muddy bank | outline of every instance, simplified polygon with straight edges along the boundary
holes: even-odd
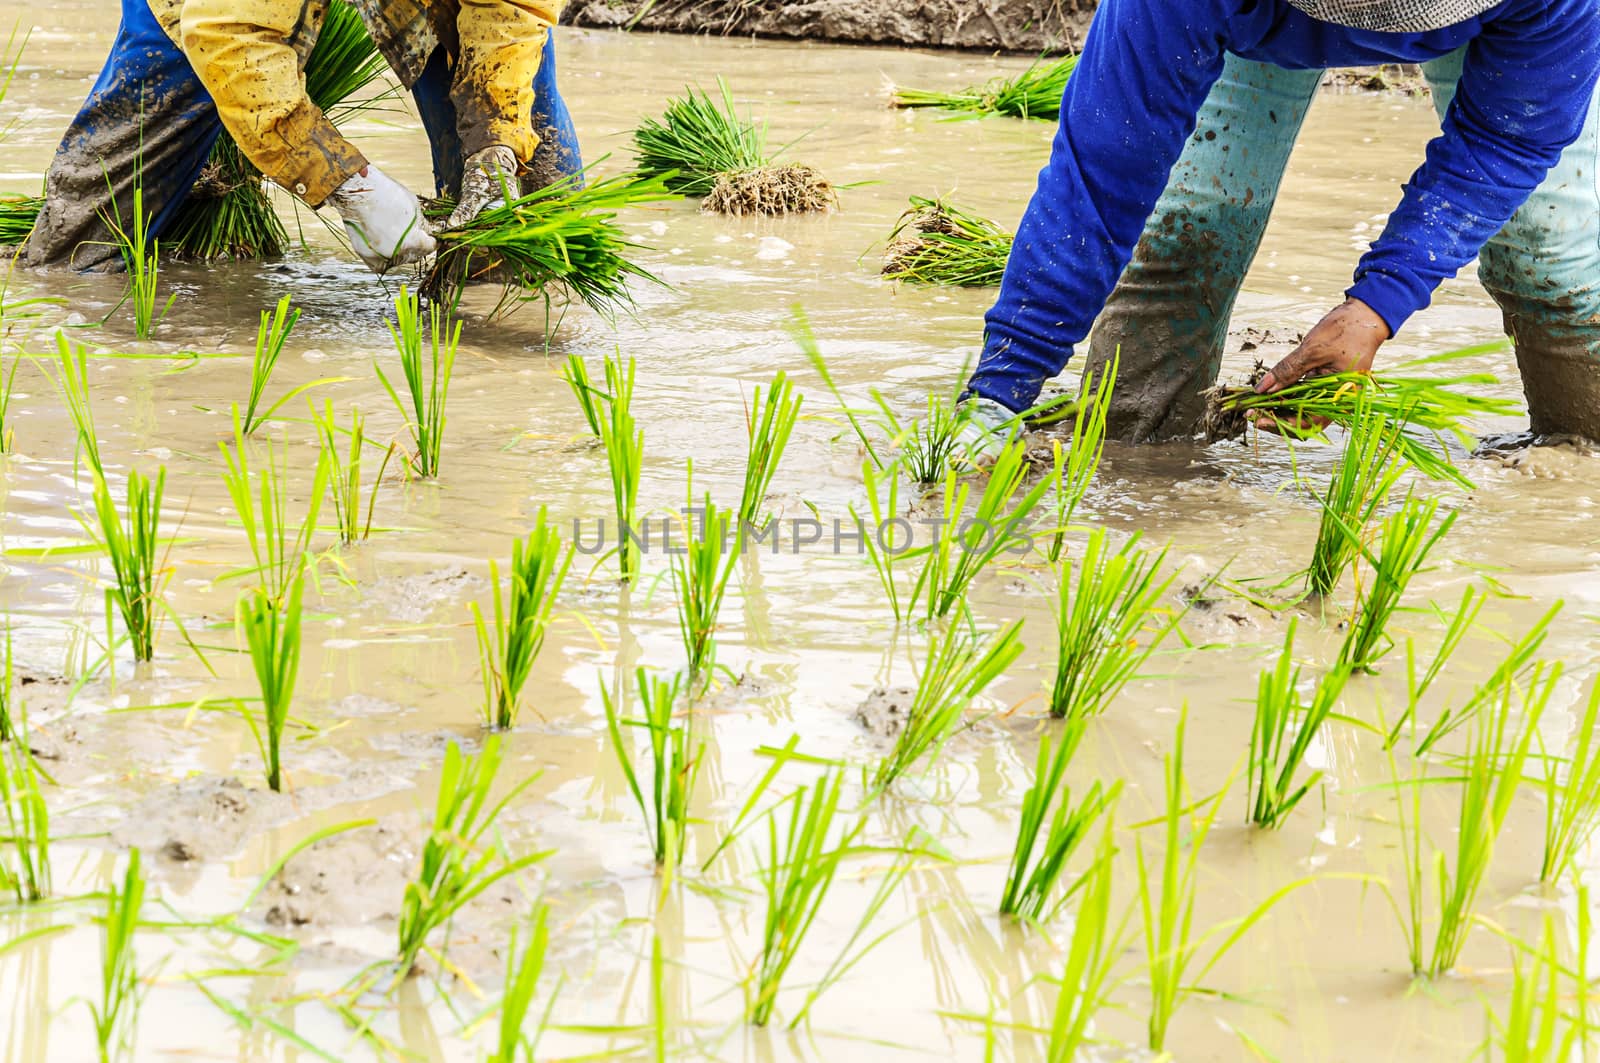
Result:
[[[565,11],[570,24],[594,27],[628,27],[647,31],[967,49],[1035,53],[1077,50],[1096,6],[1095,0],[1008,0],[990,5],[972,0],[920,0],[912,5],[882,0],[759,0],[756,4],[731,0],[574,0]]]

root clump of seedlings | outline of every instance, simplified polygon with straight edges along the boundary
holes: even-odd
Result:
[[[832,184],[815,168],[802,164],[770,164],[758,168],[720,175],[715,185],[702,203],[702,211],[738,216],[757,215],[778,215],[825,212],[837,206],[837,194]]]
[[[943,200],[912,196],[909,207],[902,215],[890,235],[881,272],[885,278],[916,283],[965,287],[991,287],[999,284],[1015,236],[989,220],[966,212]]]

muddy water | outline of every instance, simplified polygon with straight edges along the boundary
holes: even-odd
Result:
[[[441,481],[385,486],[369,544],[330,557],[310,605],[286,797],[263,794],[253,742],[237,715],[190,709],[252,690],[228,627],[247,551],[220,477],[228,404],[244,398],[257,312],[290,291],[304,312],[273,383],[276,391],[327,377],[314,394],[363,411],[380,439],[403,431],[371,368],[393,363],[384,323],[391,291],[348,260],[306,214],[305,243],[283,263],[164,272],[179,301],[153,342],[135,342],[115,279],[17,276],[10,294],[62,299],[9,342],[45,353],[59,323],[88,348],[97,425],[111,470],[168,468],[169,520],[182,523],[168,595],[217,677],[166,626],[155,666],[85,672],[103,653],[102,571],[80,557],[26,553],[82,540],[71,511],[87,504],[62,403],[37,364],[18,376],[16,452],[3,462],[4,600],[53,792],[57,847],[58,893],[104,889],[129,844],[148,854],[155,897],[186,920],[225,916],[245,906],[259,876],[312,831],[360,819],[380,823],[299,859],[244,915],[244,926],[293,934],[303,951],[275,976],[210,977],[209,988],[339,1057],[367,1055],[324,999],[362,967],[385,958],[446,743],[479,744],[477,659],[466,603],[487,600],[489,568],[544,505],[564,527],[609,518],[609,484],[556,367],[567,353],[638,357],[637,415],[647,435],[642,505],[663,515],[682,503],[689,458],[696,488],[732,503],[742,475],[744,409],[753,387],[783,368],[804,382],[808,409],[779,474],[772,506],[785,518],[840,518],[861,496],[858,450],[783,327],[790,304],[804,304],[840,383],[861,399],[874,386],[908,413],[973,355],[987,295],[890,287],[875,277],[875,249],[910,193],[946,193],[1009,224],[1019,216],[1051,134],[1042,123],[948,121],[884,108],[885,81],[954,86],[1023,64],[963,56],[566,32],[563,79],[590,158],[625,159],[628,129],[684,83],[725,76],[800,159],[851,187],[831,217],[759,222],[701,217],[689,203],[631,212],[623,220],[663,287],[640,286],[638,314],[612,323],[575,309],[552,331],[536,309],[491,326],[476,295],[453,385]],[[1039,734],[1051,628],[1041,568],[1023,565],[990,574],[974,595],[984,622],[1023,618],[1028,652],[992,692],[992,716],[870,814],[869,838],[889,844],[920,825],[957,858],[913,873],[877,924],[898,929],[819,1002],[804,1034],[743,1027],[741,985],[760,940],[759,831],[662,897],[640,827],[605,739],[600,693],[640,665],[672,670],[681,660],[667,558],[656,552],[631,591],[581,558],[503,768],[504,781],[539,775],[501,822],[512,851],[554,850],[534,875],[488,894],[460,918],[449,954],[463,979],[415,980],[369,1014],[382,1039],[422,1059],[481,1055],[508,929],[535,894],[552,903],[552,959],[565,984],[541,1057],[644,1050],[640,1027],[662,1015],[677,1053],[727,1059],[1038,1058],[1068,926],[1022,933],[993,916]],[[1206,979],[1228,999],[1195,998],[1177,1017],[1170,1042],[1184,1059],[1241,1059],[1247,1038],[1280,1059],[1462,1058],[1482,1037],[1484,997],[1505,1005],[1507,950],[1480,930],[1456,976],[1422,993],[1408,989],[1405,946],[1376,877],[1401,885],[1386,758],[1370,738],[1347,727],[1329,731],[1315,753],[1328,782],[1277,835],[1244,830],[1240,779],[1256,676],[1281,643],[1284,622],[1239,606],[1192,617],[1189,648],[1165,653],[1090,732],[1073,776],[1125,779],[1121,823],[1146,821],[1161,807],[1161,759],[1188,704],[1190,779],[1197,794],[1233,784],[1204,855],[1198,925],[1236,918],[1281,885],[1315,874]],[[797,736],[805,753],[869,764],[880,748],[851,718],[873,687],[911,682],[921,639],[896,635],[874,576],[848,542],[836,556],[825,543],[745,562],[724,609],[718,660],[732,673],[698,710],[708,743],[693,852],[707,855],[768,763],[757,751]],[[1455,530],[1413,597],[1448,605],[1485,572],[1505,586],[1424,712],[1459,699],[1499,658],[1502,633],[1520,633],[1557,597],[1569,601],[1546,649],[1581,678],[1564,684],[1544,728],[1552,745],[1568,738],[1595,650],[1591,464],[1549,452],[1511,468],[1478,463]],[[1319,101],[1235,325],[1288,338],[1330,306],[1435,125],[1427,101],[1340,94]],[[1172,547],[1191,580],[1218,570],[1271,584],[1305,562],[1316,514],[1290,487],[1287,452],[1269,443],[1111,452],[1087,515]],[[0,956],[5,1059],[86,1059],[98,966],[92,904],[0,915],[4,936],[60,923],[73,929]],[[138,941],[149,987],[137,1040],[141,1057],[310,1058],[262,1028],[244,1034],[190,978],[266,962],[265,950],[227,934],[149,930]],[[109,43],[114,4],[56,4],[39,22],[6,108],[24,122],[6,146],[3,187],[31,190]],[[1572,920],[1571,896],[1535,892],[1542,808],[1522,795],[1481,902],[1489,919],[1529,933],[1547,905]],[[845,942],[887,861],[864,861],[836,885],[780,1003],[790,1016]],[[1495,339],[1499,319],[1469,277],[1452,283],[1394,346],[1397,356]],[[368,155],[419,188],[428,184],[426,147],[409,114],[396,111],[355,128]],[[1122,987],[1097,1027],[1109,1046],[1141,1043],[1146,1001],[1131,937]],[[1342,711],[1368,720],[1395,711],[1406,689],[1398,651],[1381,676],[1352,684]],[[301,506],[315,450],[297,402],[277,427]],[[1300,653],[1312,665],[1331,660],[1338,630],[1304,616]],[[1131,850],[1158,837],[1124,828],[1120,901],[1134,898]],[[1447,793],[1427,792],[1433,841],[1452,843]],[[1441,626],[1421,611],[1396,622],[1428,654]],[[1517,392],[1509,354],[1478,362]],[[661,1011],[651,1002],[650,959],[665,958]],[[1325,470],[1329,452],[1303,447],[1302,467]]]

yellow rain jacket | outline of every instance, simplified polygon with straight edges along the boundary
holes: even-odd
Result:
[[[306,94],[302,70],[327,11],[329,0],[149,0],[153,15],[186,55],[216,104],[221,121],[246,157],[272,180],[316,208],[340,184],[367,164],[365,157],[333,127]],[[408,89],[417,81],[434,50],[442,44],[456,57],[452,93],[464,157],[496,144],[508,145],[525,165],[539,142],[531,127],[532,85],[549,29],[556,23],[563,0],[354,0],[382,54]]]

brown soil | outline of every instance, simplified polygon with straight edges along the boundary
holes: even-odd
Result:
[[[1243,410],[1231,409],[1225,404],[1229,398],[1253,392],[1255,386],[1267,373],[1265,362],[1257,361],[1247,379],[1231,386],[1219,383],[1205,392],[1207,403],[1198,428],[1203,441],[1210,442],[1235,439],[1244,435],[1254,419]]]
[[[960,48],[1033,53],[1077,51],[1095,7],[1095,0],[1001,0],[992,4],[974,0],[915,0],[911,3],[863,0],[572,0],[565,10],[572,24],[596,27],[624,27],[652,31],[830,41],[848,43]]]
[[[778,215],[825,212],[837,205],[837,196],[831,184],[814,168],[798,164],[768,166],[719,176],[716,184],[702,202],[703,211],[737,216],[756,215]]]

